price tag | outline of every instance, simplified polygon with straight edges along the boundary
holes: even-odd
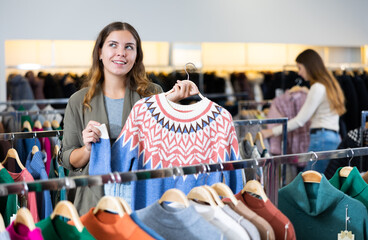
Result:
[[[340,231],[342,232],[338,234],[338,240],[354,240],[355,238],[354,234],[350,231],[344,230],[346,231]]]

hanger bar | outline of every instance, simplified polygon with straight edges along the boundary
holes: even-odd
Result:
[[[59,99],[47,99],[29,100],[18,100],[4,101],[0,101],[0,105],[8,105],[25,104],[67,104],[69,98],[61,98]]]
[[[234,120],[233,122],[235,127],[236,126],[250,125],[259,124],[273,124],[278,123],[287,124],[288,118],[276,118],[274,119],[256,119],[238,120]]]
[[[20,116],[36,115],[40,115],[40,114],[44,115],[55,114],[63,114],[65,113],[65,109],[55,109],[53,110],[39,110],[33,111],[35,110],[16,111],[4,112],[0,112],[0,116]]]
[[[103,175],[84,176],[60,178],[60,179],[39,180],[32,182],[27,182],[28,191],[34,191],[39,192],[45,190],[58,190],[63,188],[67,189],[86,186],[93,186],[102,185],[108,183],[115,182],[115,178],[118,174],[120,177],[118,183],[159,178],[187,175],[192,174],[203,173],[203,164],[195,165],[179,167],[159,169],[155,170],[145,170],[128,172],[114,173]],[[302,153],[298,154],[295,154],[276,156],[268,158],[257,158],[258,166],[272,165],[276,162],[280,164],[294,164],[296,160],[299,162],[306,162],[310,161],[311,153]],[[206,164],[208,167],[205,173],[212,172],[220,172],[222,168],[225,171],[248,168],[257,167],[257,163],[252,159],[244,159],[236,161],[210,164]],[[327,159],[347,158],[347,151],[354,151],[354,156],[363,156],[368,155],[368,147],[363,147],[359,148],[345,149],[329,151],[315,152],[317,161]],[[25,191],[24,182],[16,182],[18,183],[0,184],[0,196],[6,196],[10,194],[19,194]]]
[[[63,130],[50,130],[48,131],[41,131],[23,132],[5,133],[0,133],[0,140],[6,141],[9,140],[19,139],[32,138],[37,137],[35,138],[44,137],[49,137],[62,136],[63,134]]]
[[[238,105],[244,106],[251,105],[262,105],[271,104],[273,100],[263,100],[259,101],[251,100],[239,100],[238,103]]]

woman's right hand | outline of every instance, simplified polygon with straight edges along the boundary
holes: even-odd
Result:
[[[101,134],[100,130],[97,128],[95,127],[101,125],[99,122],[94,121],[90,120],[92,121],[89,121],[86,127],[82,132],[83,140],[83,142],[86,148],[86,150],[90,152],[91,150],[92,143],[95,143],[99,141]]]

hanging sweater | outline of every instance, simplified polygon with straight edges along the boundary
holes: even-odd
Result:
[[[15,240],[43,240],[43,237],[40,228],[36,228],[31,231],[26,225],[19,223],[16,225],[14,224],[14,220],[7,228],[6,230],[7,230],[10,236],[10,239]]]
[[[340,190],[349,196],[361,202],[368,208],[368,185],[364,180],[360,174],[358,168],[354,167],[346,178],[344,177],[340,177],[339,174],[342,167],[340,167],[336,172],[335,174],[329,181],[334,187]]]
[[[86,228],[87,227],[83,227],[82,232],[79,232],[77,228],[74,226],[67,223],[60,218],[56,216],[53,220],[49,217],[48,217],[37,223],[36,222],[36,227],[40,228],[42,232],[43,239],[46,240],[62,240],[66,239],[81,240],[94,240],[95,238],[90,234]]]
[[[266,220],[272,227],[274,231],[276,239],[282,239],[295,240],[296,238],[295,231],[292,222],[278,209],[276,207],[269,199],[265,201],[254,196],[245,191],[243,194],[240,192],[234,196],[241,201],[257,214]]]
[[[323,176],[320,183],[304,183],[301,173],[291,182],[291,183],[279,190],[279,198],[278,207],[291,221],[295,229],[296,235],[298,240],[309,239],[337,239],[337,234],[345,230],[346,216],[346,208],[348,209],[347,214],[350,219],[347,226],[348,231],[352,231],[355,235],[355,239],[367,239],[368,227],[368,217],[366,207],[360,202],[348,196],[341,191],[332,186],[328,181],[324,175]]]
[[[179,105],[168,100],[164,94],[159,94],[142,99],[135,104],[117,141],[113,144],[111,152],[111,170],[122,172],[138,170],[147,170],[199,164],[203,163],[207,164],[230,161],[239,159],[238,143],[230,112],[206,98],[192,105]],[[166,190],[176,187],[186,194],[194,187],[205,184],[211,185],[222,180],[220,171],[209,174],[189,175],[179,178],[169,178],[151,179],[143,181],[132,182],[132,209],[139,209],[147,206],[158,200]],[[240,191],[242,187],[242,180],[240,170],[223,173],[226,183],[235,191]]]
[[[16,199],[16,195],[12,194],[11,194],[7,196],[0,197],[0,212],[3,218],[5,226],[6,228],[10,223],[10,217],[17,212]],[[13,179],[5,168],[1,168],[0,171],[0,184],[13,183],[15,183]]]
[[[23,203],[25,199],[27,200],[27,207],[30,211],[32,215],[34,221],[36,224],[39,220],[38,212],[37,210],[36,193],[34,192],[29,192],[26,194],[26,199],[25,196],[21,194],[18,194],[18,204],[23,205],[20,203]],[[24,182],[22,181],[28,182],[32,182],[35,180],[26,168],[19,173],[15,173],[8,171],[8,172],[11,176],[13,178],[14,182]]]
[[[46,158],[45,154],[40,151],[37,151],[32,157],[32,152],[30,152],[27,158],[26,162],[26,166],[27,170],[31,173],[32,177],[36,180],[48,180],[48,176],[46,172],[44,160],[42,159]],[[40,220],[47,218],[51,214],[53,210],[50,191],[48,190],[44,190],[44,191],[36,193],[37,204],[38,208],[38,214],[40,218]]]
[[[105,211],[98,211],[95,215],[93,212],[95,208],[91,208],[88,213],[80,217],[81,222],[92,236],[98,240],[108,239],[111,240],[153,240],[154,238],[152,237],[138,226],[131,218],[129,214],[125,214],[121,217],[117,214],[112,213]],[[71,224],[75,225],[73,222]]]
[[[169,240],[173,239],[178,240],[212,239],[224,239],[223,236],[219,230],[204,219],[200,214],[195,211],[193,205],[186,208],[174,208],[165,203],[159,204],[158,201],[153,204],[136,212],[141,221],[160,235],[165,239]]]

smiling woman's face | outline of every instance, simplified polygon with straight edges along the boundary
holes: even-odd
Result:
[[[109,34],[100,50],[100,60],[102,61],[104,68],[104,74],[105,78],[120,76],[124,78],[129,71],[133,68],[137,55],[137,51],[136,40],[130,32],[126,30],[120,30],[118,31],[114,31]]]

